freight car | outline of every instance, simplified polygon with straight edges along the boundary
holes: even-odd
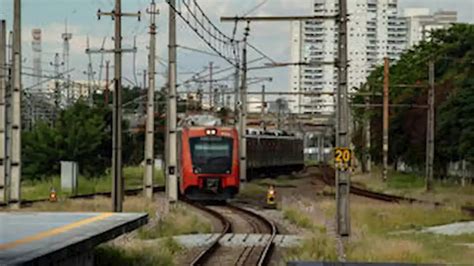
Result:
[[[262,175],[269,177],[281,174],[287,174],[296,171],[301,171],[304,167],[304,152],[303,139],[292,134],[289,134],[283,131],[266,131],[249,129],[247,133],[247,176],[250,178],[256,178]]]

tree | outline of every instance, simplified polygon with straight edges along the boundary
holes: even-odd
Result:
[[[456,24],[448,29],[433,31],[429,41],[425,41],[404,53],[397,62],[392,63],[390,70],[390,100],[392,104],[409,104],[426,105],[427,101],[428,75],[428,60],[435,59],[436,95],[436,138],[435,161],[436,173],[445,174],[447,162],[462,159],[473,160],[474,140],[474,120],[471,115],[474,111],[474,25]],[[426,131],[426,109],[414,108],[390,108],[390,143],[389,156],[390,162],[395,163],[402,161],[418,169],[423,168],[425,163]],[[382,137],[382,109],[373,109],[369,115],[372,122],[372,158],[380,160]],[[383,73],[383,66],[379,66],[369,75],[367,83],[370,92],[382,93]],[[356,121],[362,122],[367,114],[355,109],[354,112]],[[425,85],[425,88],[405,88],[394,86],[398,84]],[[382,97],[371,97],[371,103],[382,103]],[[354,103],[363,103],[363,97],[359,96],[354,99]],[[363,151],[362,142],[355,142],[358,150]]]

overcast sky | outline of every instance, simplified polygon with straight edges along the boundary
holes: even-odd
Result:
[[[51,71],[52,67],[48,64],[54,59],[54,54],[62,51],[61,34],[64,30],[67,18],[69,31],[73,33],[73,37],[71,41],[71,67],[76,68],[72,75],[76,79],[87,79],[83,72],[87,67],[88,59],[84,52],[86,45],[86,39],[89,35],[91,47],[99,48],[106,36],[105,47],[110,49],[113,44],[111,37],[113,33],[113,22],[110,18],[104,17],[98,21],[96,15],[97,9],[108,11],[112,10],[114,0],[23,0],[23,31],[22,35],[24,56],[26,60],[24,66],[31,67],[31,29],[40,27],[43,31],[43,51],[42,62],[44,71]],[[255,23],[251,25],[250,39],[251,43],[267,54],[277,62],[289,62],[289,42],[290,27],[287,21],[277,23]],[[227,34],[232,35],[232,25],[224,24],[219,22],[219,17],[225,15],[245,14],[264,0],[197,0],[211,20]],[[133,43],[133,36],[137,36],[137,44],[138,50],[135,70],[142,72],[146,67],[147,46],[149,38],[147,33],[148,16],[140,22],[132,18],[123,18],[123,47],[130,47]],[[399,0],[400,9],[408,7],[427,7],[434,11],[441,9],[457,11],[461,22],[474,23],[474,0]],[[252,13],[252,15],[310,15],[313,0],[268,0],[262,6]],[[212,60],[221,69],[229,66],[224,60],[180,49],[178,56],[178,71],[183,73],[188,72],[199,72]],[[158,27],[157,43],[158,49],[158,56],[166,62],[167,58],[167,29],[168,7],[165,0],[157,0],[160,13],[157,21]],[[271,90],[287,90],[288,76],[288,69],[283,68],[261,71],[253,71],[248,75],[252,76],[273,77],[274,81],[266,86]],[[182,21],[178,19],[178,44],[210,51]],[[149,0],[123,0],[123,10],[127,12],[135,12],[139,10],[144,14],[146,8],[149,4]],[[135,76],[139,83],[143,78],[134,74],[132,56],[129,54],[124,56],[124,75],[129,81],[123,83],[135,83]],[[12,0],[0,0],[0,19],[6,19],[9,29],[12,25]],[[98,72],[101,59],[101,55],[92,55],[94,70]],[[164,74],[165,66],[160,64],[156,66],[160,73]],[[165,82],[163,76],[158,76],[158,86]],[[190,77],[187,73],[179,76],[181,81]],[[259,56],[251,51],[249,55],[250,59]],[[112,55],[105,55],[107,59],[113,60]],[[242,37],[241,26],[237,36]],[[250,88],[259,89],[260,85],[255,85]],[[25,84],[29,84],[30,80],[25,80]]]

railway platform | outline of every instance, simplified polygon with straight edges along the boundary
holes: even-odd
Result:
[[[147,223],[148,215],[144,213],[67,213],[57,212],[1,212],[0,217],[0,265],[94,265],[93,248],[102,243],[134,230]]]

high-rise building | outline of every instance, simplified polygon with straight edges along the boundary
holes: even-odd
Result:
[[[291,39],[291,57],[293,62],[306,62],[312,65],[293,66],[290,72],[290,92],[321,92],[321,95],[309,96],[294,95],[290,97],[290,108],[293,113],[311,113],[330,114],[334,113],[335,97],[329,93],[336,92],[337,84],[337,70],[334,64],[337,58],[338,26],[334,20],[314,20],[310,21],[298,21],[292,22]],[[359,88],[364,84],[368,75],[375,66],[383,62],[383,58],[387,56],[392,59],[398,59],[406,47],[406,20],[398,15],[397,0],[349,0],[348,5],[348,11],[350,18],[348,25],[348,55],[349,59],[348,80],[349,91]],[[336,15],[339,9],[338,0],[314,0],[313,9],[315,15]]]
[[[429,8],[408,8],[404,10],[404,16],[406,17],[408,30],[407,39],[408,47],[411,47],[419,43],[424,37],[429,38],[429,32],[433,30],[442,29],[449,27],[453,23],[457,22],[457,11],[438,11],[431,15]]]

